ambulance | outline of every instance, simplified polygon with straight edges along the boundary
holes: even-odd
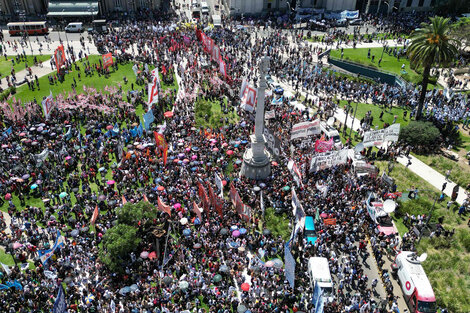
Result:
[[[395,263],[391,266],[396,269],[399,282],[403,291],[404,299],[408,306],[411,313],[435,313],[437,309],[435,296],[431,285],[427,277],[421,264],[425,259],[425,255],[418,257],[415,252],[406,251],[402,251],[395,257]]]

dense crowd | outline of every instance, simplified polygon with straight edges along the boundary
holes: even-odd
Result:
[[[2,281],[18,281],[23,290],[7,289],[0,301],[1,312],[46,312],[53,307],[58,284],[65,284],[68,310],[86,312],[182,312],[270,312],[311,311],[313,288],[306,273],[309,256],[326,256],[336,283],[334,293],[325,306],[324,312],[384,312],[397,306],[393,290],[388,290],[388,300],[376,296],[375,285],[364,273],[364,263],[369,257],[365,238],[371,238],[373,254],[380,267],[389,247],[399,248],[400,236],[380,234],[367,214],[364,201],[371,191],[383,199],[391,190],[377,176],[355,176],[350,159],[347,164],[312,172],[308,171],[308,155],[313,153],[313,147],[301,147],[299,142],[290,142],[289,133],[293,124],[318,118],[327,119],[338,105],[333,97],[393,104],[414,110],[417,92],[380,84],[348,80],[314,65],[313,50],[309,45],[299,46],[276,30],[259,39],[229,22],[226,28],[206,32],[221,49],[229,77],[224,77],[206,54],[193,29],[164,16],[157,22],[147,20],[126,24],[106,35],[94,35],[94,42],[110,51],[117,51],[118,64],[110,72],[130,63],[138,65],[140,72],[135,79],[127,76],[130,91],[126,94],[121,87],[99,92],[90,87],[84,88],[85,94],[56,95],[56,108],[46,120],[36,103],[26,104],[22,115],[9,113],[4,105],[1,117],[2,132],[0,190],[8,210],[8,217],[3,214],[1,240],[4,249],[22,263],[33,262],[36,269],[17,267],[4,269]],[[316,112],[289,106],[287,95],[280,105],[266,107],[276,113],[268,125],[282,141],[281,155],[272,164],[270,177],[262,183],[239,177],[238,173],[254,122],[252,114],[239,108],[239,90],[243,77],[257,84],[259,58],[265,54],[271,57],[270,75],[292,85],[295,93],[305,90],[311,95],[304,102],[310,106],[314,95],[318,95]],[[150,257],[140,252],[157,250],[151,240],[141,242],[120,272],[113,272],[101,261],[98,252],[106,232],[116,224],[116,210],[126,202],[148,201],[155,205],[159,199],[171,206],[171,216],[163,212],[151,223],[155,226],[162,225],[173,235],[168,237],[164,253]],[[257,226],[263,223],[263,206],[281,210],[295,224],[291,210],[292,188],[296,189],[306,215],[315,216],[321,214],[336,220],[336,225],[325,225],[318,220],[318,238],[314,245],[306,242],[301,233],[294,235],[290,247],[297,264],[294,290],[287,282],[283,266],[285,238]],[[145,105],[146,89],[152,67],[175,74],[179,89],[162,92],[161,101],[150,108],[161,127],[156,128],[168,142],[168,161],[155,150],[154,132],[148,131],[134,132],[141,120],[137,113]],[[202,213],[202,220],[198,219],[193,206],[200,202],[197,185],[202,182],[218,190],[214,178],[217,173],[226,184],[225,192],[233,185],[237,189],[243,202],[252,208],[249,221],[239,216],[228,199],[223,201],[222,215],[211,209]],[[427,98],[426,113],[439,120],[460,120],[468,109],[457,96],[449,100],[437,92]],[[214,128],[196,123],[195,103],[208,99],[220,101],[224,111],[237,113],[238,121],[232,124],[222,117]],[[103,75],[101,61],[84,60],[74,69],[83,75]],[[65,244],[44,264],[38,258],[37,250],[49,249],[59,236],[59,230]],[[296,161],[303,175],[301,186],[296,183],[286,166],[289,159]],[[89,224],[96,206],[101,212],[92,231]],[[394,157],[397,147],[392,146],[381,154]],[[67,68],[73,68],[74,52],[70,51]],[[414,243],[414,234],[407,234],[406,243]],[[240,288],[245,283],[250,285],[246,292]],[[87,58],[84,49],[76,54]],[[56,78],[52,76],[49,83],[55,84]],[[262,207],[260,192],[265,196]],[[370,127],[366,120],[363,129]]]

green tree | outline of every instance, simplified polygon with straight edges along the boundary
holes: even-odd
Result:
[[[454,39],[449,36],[450,30],[450,19],[437,16],[430,18],[431,23],[422,23],[421,27],[412,32],[410,37],[411,43],[408,49],[408,53],[411,63],[417,67],[422,66],[423,70],[422,90],[420,95],[416,117],[417,121],[421,118],[424,101],[430,74],[431,67],[435,64],[441,66],[445,66],[454,60],[457,54],[457,48],[458,44]]]
[[[430,149],[437,148],[440,146],[438,144],[440,136],[440,133],[437,127],[434,126],[431,122],[425,121],[411,121],[408,125],[404,126],[401,130],[399,139],[412,147],[419,152],[431,152]]]
[[[130,259],[130,253],[134,251],[138,246],[141,240],[137,235],[137,228],[128,225],[118,224],[107,231],[103,237],[103,244],[100,250],[100,259],[112,270],[118,272],[122,271],[123,267],[122,265]]]
[[[150,202],[142,201],[136,204],[128,203],[121,207],[116,209],[116,212],[119,224],[124,224],[137,227],[137,224],[139,221],[144,224],[153,220],[157,218],[159,212]]]
[[[461,48],[461,51],[467,50],[465,49],[470,46],[470,17],[461,17],[456,23],[452,24],[451,29],[451,35],[456,41],[461,43],[460,50]]]

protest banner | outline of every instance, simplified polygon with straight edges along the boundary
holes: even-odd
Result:
[[[107,53],[107,54],[102,55],[102,58],[103,66],[105,69],[112,65],[113,65],[113,58],[111,53]]]
[[[268,150],[274,157],[279,158],[280,156],[281,145],[281,141],[269,128],[265,127],[264,127],[263,131],[266,141],[266,147]]]
[[[338,151],[331,151],[323,153],[316,154],[311,160],[310,165],[310,172],[314,172],[320,170],[322,170],[336,165],[345,164],[347,161],[348,151],[347,149],[343,149]]]
[[[368,131],[364,133],[364,137],[363,141],[364,147],[376,146],[380,146],[385,142],[391,141],[395,142],[398,141],[400,129],[400,124],[396,123],[384,129]]]
[[[54,53],[55,62],[56,64],[57,72],[59,72],[61,67],[66,63],[66,58],[64,50],[63,45],[61,45],[57,47]]]
[[[266,111],[265,114],[265,119],[271,119],[275,118],[275,110],[270,110],[272,111]]]
[[[245,79],[242,84],[242,86],[240,94],[240,106],[245,110],[251,112],[253,112],[256,104],[257,98],[257,88],[252,87]]]
[[[292,127],[291,134],[291,140],[299,138],[304,138],[312,135],[316,135],[321,133],[320,127],[320,123],[319,119],[311,122],[304,122],[296,124]]]
[[[302,178],[302,177],[301,173],[296,164],[293,160],[289,160],[288,165],[287,164],[288,169],[292,175],[298,187],[303,187]]]

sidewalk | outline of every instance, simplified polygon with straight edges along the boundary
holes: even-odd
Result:
[[[42,66],[31,66],[32,74],[33,76],[29,76],[27,70],[22,70],[16,73],[17,82],[19,81],[23,81],[24,78],[26,78],[30,81],[34,81],[34,74],[35,75],[39,78],[46,75],[51,74],[49,73],[56,71],[52,69],[51,70],[51,66],[50,61],[46,61],[42,63]],[[8,88],[8,85],[6,79],[2,79],[1,82],[0,87],[4,90]],[[23,85],[23,84],[15,86],[17,87],[17,88]]]

